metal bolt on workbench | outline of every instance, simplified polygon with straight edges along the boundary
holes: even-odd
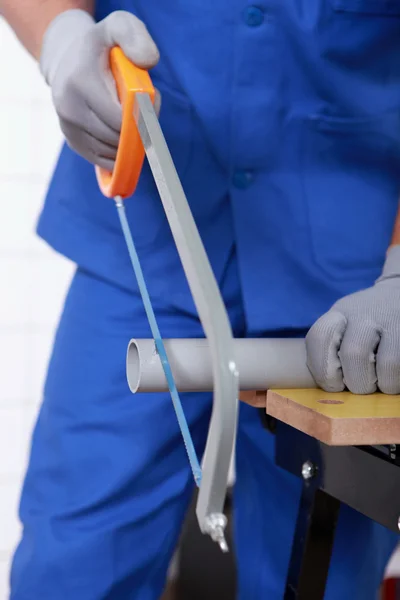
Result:
[[[302,477],[305,481],[309,480],[314,477],[314,476],[316,472],[316,468],[312,462],[310,461],[306,461],[302,466],[302,472],[301,470]]]

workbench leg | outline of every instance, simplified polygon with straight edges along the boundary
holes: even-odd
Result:
[[[340,506],[340,502],[319,489],[311,482],[304,482],[300,503],[288,572],[284,600],[323,600],[324,596],[338,515]]]

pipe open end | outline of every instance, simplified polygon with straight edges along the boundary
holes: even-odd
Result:
[[[128,384],[131,392],[135,393],[138,391],[140,383],[140,354],[138,345],[136,340],[131,340],[128,345],[126,361],[126,372]]]

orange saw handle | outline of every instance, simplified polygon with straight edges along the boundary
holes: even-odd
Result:
[[[125,198],[133,194],[137,185],[143,164],[145,152],[139,133],[134,114],[135,98],[137,93],[147,93],[154,105],[155,91],[148,72],[136,66],[127,58],[118,46],[111,49],[109,58],[111,70],[116,83],[118,96],[122,106],[122,123],[119,142],[115,164],[112,172],[96,166],[95,170],[100,189],[105,196],[110,198],[118,196]]]
[[[397,213],[393,230],[391,242],[391,246],[396,245],[400,245],[400,200],[399,202],[398,209]]]

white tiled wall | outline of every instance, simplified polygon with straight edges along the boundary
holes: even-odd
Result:
[[[41,397],[41,390],[55,326],[72,270],[72,265],[51,251],[34,233],[36,219],[41,207],[48,181],[60,144],[61,136],[47,89],[41,78],[36,65],[19,44],[6,24],[0,17],[0,287],[0,600],[7,600],[9,560],[19,535],[17,507],[21,481],[25,468],[31,432]]]

